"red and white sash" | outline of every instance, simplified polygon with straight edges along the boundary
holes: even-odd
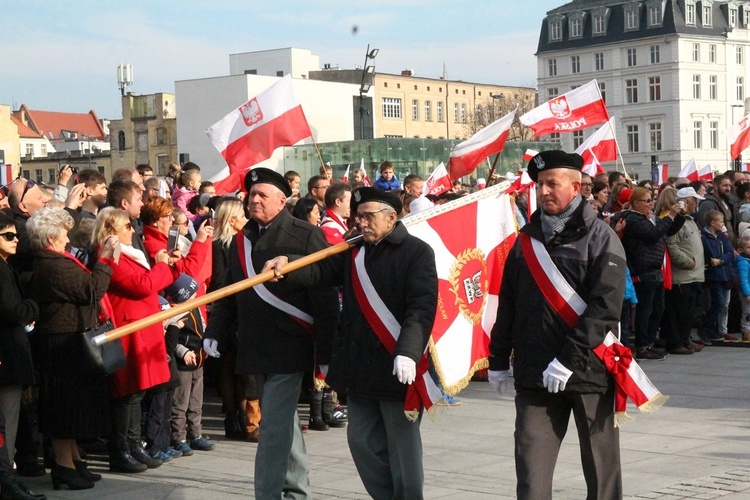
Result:
[[[258,284],[252,288],[263,301],[275,308],[287,314],[307,328],[311,328],[314,323],[314,318],[309,314],[301,310],[295,306],[286,302],[272,293],[262,284]],[[249,278],[257,276],[252,261],[252,242],[240,231],[236,238],[239,260],[245,275]]]
[[[616,383],[615,406],[615,426],[619,426],[620,419],[631,419],[626,413],[627,399],[631,399],[641,411],[650,413],[662,406],[668,397],[661,394],[651,382],[633,358],[631,349],[623,346],[612,332],[608,332],[602,344],[592,350],[601,359],[607,370],[613,377]],[[534,280],[542,294],[553,309],[572,328],[586,309],[587,305],[571,286],[556,266],[543,243],[521,232],[521,249],[527,265]]]
[[[365,267],[365,247],[353,249],[352,256],[352,284],[359,305],[368,323],[390,354],[394,355],[401,328],[399,323],[377,293],[370,279]],[[422,407],[428,411],[438,402],[442,401],[442,394],[430,375],[428,371],[429,362],[426,347],[416,367],[416,381],[408,387],[405,402],[405,413],[407,418],[412,421],[416,420]]]

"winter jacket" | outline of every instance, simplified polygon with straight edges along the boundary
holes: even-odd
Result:
[[[741,253],[736,256],[735,265],[737,270],[740,293],[745,297],[750,296],[750,256],[743,253]]]
[[[678,214],[674,220],[669,217],[665,217],[653,223],[651,219],[642,213],[630,210],[622,211],[622,217],[627,221],[623,233],[622,242],[627,258],[627,263],[634,281],[663,282],[663,277],[661,271],[663,265],[666,237],[677,233],[684,223],[684,217]]]
[[[35,378],[30,345],[24,326],[37,320],[39,316],[39,307],[33,300],[23,298],[18,274],[4,259],[0,259],[0,387],[11,386],[29,386],[35,384]]]
[[[189,190],[181,186],[175,186],[172,192],[172,202],[175,207],[182,210],[191,222],[195,219],[196,215],[191,212],[186,208],[191,199],[199,193],[195,190]]]
[[[617,332],[625,287],[625,253],[615,232],[602,221],[586,200],[581,200],[568,223],[552,244],[544,244],[553,262],[567,281],[588,306],[573,327],[569,326],[544,298],[531,273],[525,259],[519,238],[509,253],[503,271],[496,322],[491,332],[489,370],[508,370],[511,353],[514,353],[514,376],[516,388],[543,389],[543,373],[555,358],[573,373],[569,379],[565,390],[580,393],[602,393],[613,386],[613,381],[602,362],[592,350],[601,345],[608,331]],[[544,242],[539,209],[521,232],[538,241]]]
[[[704,220],[706,213],[711,210],[715,210],[721,212],[724,216],[725,225],[727,229],[727,236],[730,242],[735,241],[735,233],[734,228],[736,227],[733,220],[733,207],[730,200],[727,200],[726,203],[721,201],[714,195],[706,195],[704,200],[699,205],[697,217],[696,216],[698,226],[702,229],[706,226]]]
[[[401,189],[401,183],[395,175],[390,181],[386,181],[385,179],[381,177],[377,179],[373,185],[375,187],[381,189],[385,191],[396,190]]]
[[[701,232],[693,218],[686,215],[684,224],[677,233],[672,235],[667,238],[667,243],[670,254],[672,266],[672,284],[702,283],[704,280],[704,256],[703,245],[701,241]]]
[[[701,237],[704,250],[706,271],[705,269],[705,281],[724,282],[730,282],[733,278],[733,272],[732,265],[734,261],[734,250],[728,237],[724,234],[720,233],[715,236],[705,227],[701,232]],[[715,267],[711,262],[712,258],[717,259],[721,259],[722,263]]]

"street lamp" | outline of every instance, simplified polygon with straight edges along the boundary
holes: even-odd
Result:
[[[490,91],[490,96],[492,100],[492,122],[496,121],[495,120],[495,110],[496,104],[495,104],[497,99],[504,99],[505,97],[504,93],[501,92],[500,94],[495,94],[493,95]]]
[[[368,65],[368,61],[374,60],[380,50],[374,47],[371,51],[368,43],[364,62],[359,93],[360,130],[360,139],[364,139],[364,118],[365,114],[370,114],[369,110],[363,104],[364,95],[368,93],[372,85],[374,79],[375,65]]]

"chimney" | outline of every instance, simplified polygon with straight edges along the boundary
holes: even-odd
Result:
[[[402,76],[414,76],[414,72],[413,69],[404,69],[406,70],[402,70],[401,75]]]

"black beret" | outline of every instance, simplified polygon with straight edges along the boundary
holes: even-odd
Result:
[[[254,184],[264,183],[271,184],[279,188],[287,198],[292,196],[292,190],[284,176],[273,170],[263,167],[258,167],[250,170],[246,175],[244,181],[244,185],[248,193]]]
[[[381,189],[373,187],[360,187],[353,191],[350,203],[351,211],[356,213],[358,206],[363,203],[372,202],[378,202],[386,204],[390,206],[399,214],[402,210],[402,203],[399,198]]]
[[[581,171],[585,160],[579,155],[575,153],[570,154],[560,150],[543,151],[534,156],[528,163],[527,170],[530,178],[537,183],[538,173],[543,170],[548,170],[558,168],[564,168]]]

